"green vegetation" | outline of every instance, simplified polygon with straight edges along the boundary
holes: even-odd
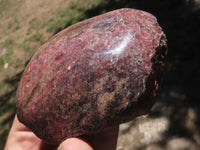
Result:
[[[18,26],[19,22],[17,17],[16,17],[12,20],[14,21],[10,21],[8,24],[8,27],[7,28],[9,29],[13,27],[14,26],[15,26],[15,30],[19,29],[19,24]]]
[[[4,61],[3,57],[0,57],[0,66],[3,66],[4,65]]]
[[[18,48],[21,48],[28,52],[30,52],[31,48],[27,41],[27,39],[25,39],[22,43],[18,45]]]
[[[69,6],[65,9],[62,10],[57,13],[57,17],[58,19],[54,21],[54,19],[48,21],[49,27],[48,25],[46,31],[49,32],[56,32],[66,27],[76,23],[86,18],[85,11],[86,13],[87,9],[95,5],[97,5],[102,2],[101,0],[97,0],[91,1],[92,0],[86,1],[78,1],[78,0],[74,2],[71,2]]]
[[[33,18],[33,19],[29,21],[29,27],[27,31],[27,35],[29,35],[33,33],[35,32],[33,31],[37,31],[38,32],[41,28],[42,25],[40,25],[40,22],[36,19],[38,18]],[[45,25],[46,21],[42,21],[44,22],[42,24]]]
[[[6,10],[7,6],[6,3],[8,2],[5,0],[0,0],[0,15],[2,15],[2,13]]]
[[[9,58],[13,53],[13,51],[10,47],[9,50],[8,48],[5,54],[5,58]]]
[[[11,20],[8,24],[8,29],[9,29],[13,26],[13,22]]]
[[[8,94],[0,96],[1,101],[0,102],[1,109],[0,110],[0,117],[1,115],[0,122],[0,128],[1,126],[0,134],[2,138],[3,139],[0,139],[4,141],[0,141],[4,144],[5,140],[6,139],[2,137],[6,137],[10,129],[10,126],[12,122],[12,120],[8,118],[13,118],[16,110],[15,102],[16,92],[9,91],[8,93],[11,95],[8,95]],[[5,87],[8,89],[11,89],[12,85],[9,85]],[[4,145],[1,144],[0,147],[2,150]],[[3,89],[1,88],[0,88],[1,90]]]
[[[13,44],[14,42],[12,39],[8,38],[2,43],[4,46],[8,46]]]
[[[10,83],[0,83],[0,89],[1,89],[0,93],[7,93],[9,92],[13,89],[13,85]],[[14,95],[9,95],[12,96]],[[1,100],[0,102],[1,104]]]
[[[12,85],[10,84],[6,84],[4,88],[5,92],[9,92],[12,87]]]
[[[19,23],[19,22],[17,17],[14,18],[14,23]]]
[[[42,33],[40,34],[41,33],[38,33],[34,34],[32,37],[31,35],[31,39],[35,40],[36,41],[41,41],[41,39],[43,35]]]
[[[36,18],[33,19],[29,22],[31,30],[32,29],[36,29],[37,27],[36,22]]]
[[[15,30],[18,30],[20,27],[18,24],[15,28]]]
[[[12,48],[8,48],[6,51],[6,53],[0,57],[0,66],[3,66],[5,63],[6,62],[10,64],[12,60],[12,59],[9,58],[12,56],[13,52]]]

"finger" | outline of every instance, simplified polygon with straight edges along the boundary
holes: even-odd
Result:
[[[118,136],[119,126],[115,126],[117,127],[108,128],[98,133],[87,135],[81,136],[81,138],[82,138],[89,142],[95,150],[115,150],[116,148]]]
[[[30,131],[30,129],[28,129],[25,125],[20,122],[19,121],[17,115],[15,115],[15,116],[11,130],[12,132],[25,131]]]
[[[70,138],[68,139],[61,143],[61,144],[58,149],[59,150],[93,150],[93,149],[88,143],[81,139],[77,138]]]
[[[9,133],[5,147],[5,150],[15,150],[13,149],[20,150],[30,150],[28,149],[35,150],[53,150],[54,148],[54,146],[50,146],[46,144],[40,139],[31,131],[24,125],[21,123],[19,121],[17,117],[18,116],[15,116],[11,129]]]
[[[30,148],[34,150],[38,150],[40,146],[41,142],[41,140],[34,135],[30,130],[18,121],[17,116],[15,116],[11,129],[8,136],[5,148],[5,150],[10,150],[15,149],[26,150],[26,148]]]

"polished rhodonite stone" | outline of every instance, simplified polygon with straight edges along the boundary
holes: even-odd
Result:
[[[84,21],[67,28],[53,37],[38,50],[28,65],[21,79],[17,93],[17,112],[19,120],[34,132],[39,137],[48,143],[57,144],[67,138],[97,132],[104,129],[130,120],[140,115],[147,113],[153,105],[156,94],[159,89],[166,56],[166,38],[155,17],[147,12],[131,9],[120,9]]]

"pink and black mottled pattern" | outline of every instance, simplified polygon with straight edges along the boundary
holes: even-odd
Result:
[[[67,138],[97,132],[105,128],[119,124],[130,120],[140,115],[146,114],[150,109],[154,103],[155,96],[159,88],[165,63],[167,47],[166,44],[166,37],[159,26],[155,17],[147,12],[131,9],[120,9],[84,21],[67,28],[56,35],[41,47],[36,53],[25,70],[20,82],[17,93],[17,112],[19,120],[34,132],[39,137],[48,143],[53,144],[57,144]]]

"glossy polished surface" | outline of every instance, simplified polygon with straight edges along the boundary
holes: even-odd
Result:
[[[34,56],[25,71],[19,85],[17,95],[17,110],[19,119],[32,130],[35,134],[49,143],[60,143],[64,138],[96,132],[103,129],[132,119],[139,115],[146,114],[150,109],[154,103],[155,96],[159,88],[166,55],[166,39],[154,16],[148,13],[142,11],[131,9],[120,9],[76,24],[64,30],[56,35],[40,48]]]

